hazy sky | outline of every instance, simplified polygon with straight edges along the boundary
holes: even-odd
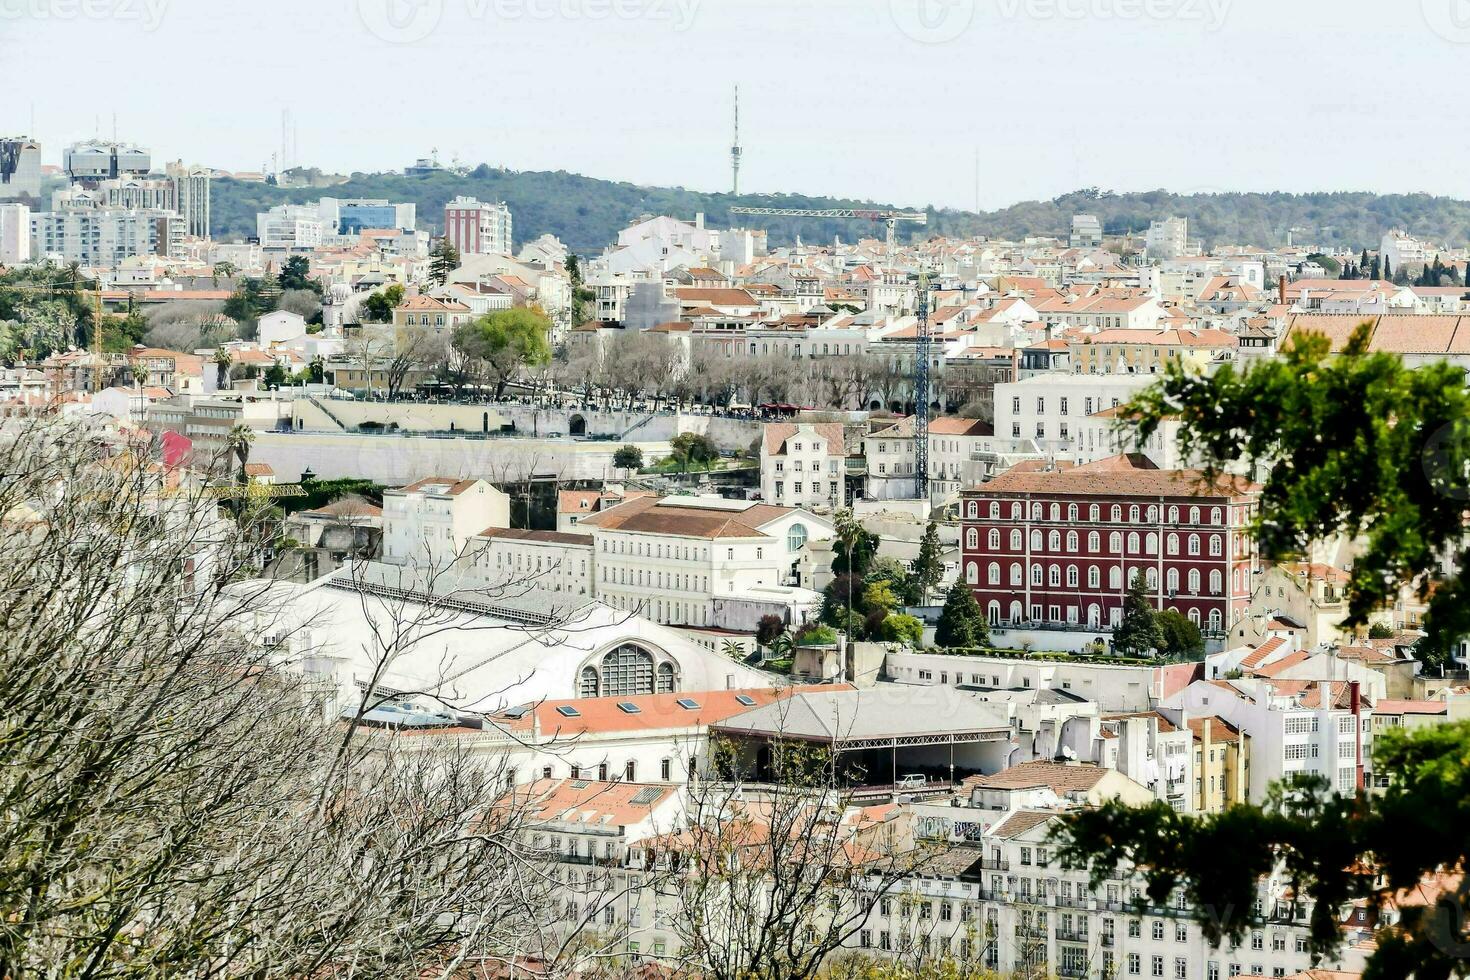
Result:
[[[259,169],[281,145],[281,110],[295,113],[300,162],[334,171],[395,169],[437,147],[442,158],[711,190],[728,190],[732,84],[741,84],[742,190],[824,193],[919,205],[975,206],[978,151],[980,204],[988,208],[1092,185],[1118,190],[1361,189],[1470,195],[1470,0],[867,0],[855,3],[733,0],[0,0],[0,132],[36,131],[53,163],[68,140],[116,131],[153,149],[155,161],[178,158],[228,169]]]

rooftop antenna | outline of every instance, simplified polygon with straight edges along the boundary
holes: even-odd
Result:
[[[730,152],[732,169],[732,195],[739,195],[739,174],[742,151],[739,136],[739,88],[737,83],[734,87],[733,123],[733,140]]]

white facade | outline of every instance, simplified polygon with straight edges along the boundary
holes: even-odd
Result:
[[[458,557],[472,538],[487,528],[509,526],[509,497],[482,479],[458,480],[452,478],[430,477],[404,487],[385,491],[383,503],[383,558],[387,563],[425,565],[435,569],[447,568]]]
[[[41,159],[41,145],[36,141],[26,137],[0,137],[0,200],[25,197],[39,200],[42,186]]]
[[[321,246],[324,236],[324,223],[317,208],[306,205],[287,205],[274,206],[269,211],[257,214],[257,235],[261,247],[265,249],[308,250]]]
[[[31,255],[31,240],[30,209],[24,204],[0,204],[0,264],[9,266],[29,262]]]
[[[1127,402],[1150,383],[1149,377],[1134,375],[1072,375],[1042,374],[1019,381],[996,384],[994,396],[994,431],[998,437],[1032,440],[1042,454],[1069,461],[1076,461],[1080,437],[1091,416]]]
[[[1188,218],[1171,217],[1166,219],[1152,221],[1145,235],[1145,245],[1149,258],[1170,259],[1186,254],[1188,247]]]
[[[1105,712],[1129,712],[1150,710],[1156,682],[1154,667],[1031,660],[981,656],[957,656],[894,652],[887,655],[884,674],[903,684],[936,685],[968,685],[980,687],[1034,689],[1060,689],[1094,702]]]
[[[30,217],[31,249],[33,256],[57,255],[67,262],[78,262],[85,266],[114,268],[130,257],[153,255],[176,259],[183,259],[184,220],[174,211],[132,209],[80,208],[71,210],[33,213]]]
[[[460,564],[498,589],[512,591],[518,594],[541,593],[555,606],[584,603],[593,597],[593,538],[589,535],[549,531],[502,528],[487,528],[472,536],[463,552]]]
[[[846,456],[841,423],[768,423],[764,428],[760,460],[762,499],[773,504],[827,511],[839,508],[845,503]]]
[[[1421,265],[1427,262],[1432,262],[1432,256],[1426,243],[1412,237],[1400,229],[1393,229],[1383,235],[1379,248],[1380,256],[1390,262],[1393,270],[1398,270],[1408,265]]]

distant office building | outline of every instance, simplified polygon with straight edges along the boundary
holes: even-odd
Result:
[[[151,172],[151,158],[148,150],[135,145],[106,141],[92,140],[70,145],[64,152],[64,168],[71,181],[93,187],[102,181],[126,177],[143,177]]]
[[[24,197],[39,199],[41,191],[40,143],[25,137],[0,137],[0,200]]]
[[[130,177],[99,181],[97,190],[100,194],[100,206],[115,209],[151,209],[177,211],[175,187],[172,181],[165,179],[143,179]]]
[[[75,208],[68,210],[38,213],[30,215],[31,251],[37,257],[55,254],[68,262],[74,261],[86,266],[114,268],[130,257],[151,255],[183,259],[184,221],[176,212],[154,209]]]
[[[334,235],[355,236],[368,229],[413,231],[416,224],[416,207],[413,203],[393,204],[386,200],[321,198],[318,207],[318,212],[325,230]]]
[[[1411,236],[1401,229],[1392,229],[1383,235],[1379,249],[1381,256],[1389,262],[1393,271],[1413,266],[1421,266],[1432,261],[1433,257],[1426,243]]]
[[[268,211],[257,215],[257,233],[261,247],[265,249],[298,250],[309,250],[321,245],[323,240],[323,222],[317,208],[307,205],[287,205],[275,206]]]
[[[479,254],[512,254],[512,215],[506,203],[483,203],[472,197],[459,196],[445,206],[445,232],[448,239],[462,255]]]
[[[167,174],[174,187],[175,210],[184,218],[186,233],[189,237],[210,238],[211,226],[210,195],[211,189],[211,174],[209,170],[201,167],[185,167],[181,161],[167,165]]]
[[[1092,247],[1101,246],[1103,233],[1100,221],[1095,215],[1085,214],[1073,215],[1069,245],[1075,248]]]
[[[1181,217],[1171,217],[1160,221],[1156,220],[1151,223],[1145,237],[1145,246],[1149,259],[1173,259],[1188,253],[1188,219]]]
[[[26,205],[18,203],[0,203],[0,265],[8,266],[28,262],[31,256],[30,225],[30,210]]]

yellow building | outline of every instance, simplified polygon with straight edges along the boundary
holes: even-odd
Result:
[[[1104,329],[1095,333],[1069,336],[1069,352],[1073,372],[1080,374],[1162,374],[1168,365],[1180,362],[1202,371],[1213,361],[1233,357],[1238,342],[1233,335],[1217,329]]]
[[[1231,804],[1248,802],[1250,737],[1215,715],[1189,719],[1193,742],[1195,784],[1193,802],[1195,812],[1219,812]]]

